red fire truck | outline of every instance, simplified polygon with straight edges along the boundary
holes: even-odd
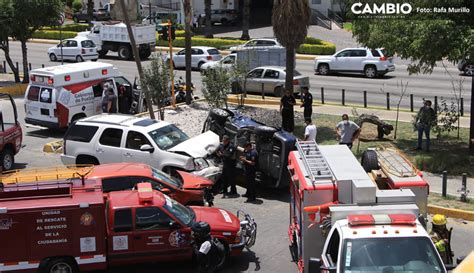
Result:
[[[300,273],[333,272],[446,272],[438,253],[422,224],[421,218],[426,208],[420,208],[417,202],[417,197],[411,188],[424,187],[426,193],[422,196],[426,198],[428,189],[425,182],[411,183],[399,188],[383,187],[386,189],[380,189],[376,181],[372,179],[345,145],[333,145],[319,146],[314,142],[296,142],[297,150],[290,152],[288,167],[291,179],[290,188],[290,223],[288,231],[291,255]],[[426,205],[426,200],[420,203]]]
[[[0,164],[0,172],[10,170],[14,167],[14,157],[20,150],[22,142],[22,131],[18,118],[16,106],[14,101],[12,97],[8,94],[0,93]],[[9,109],[5,113],[3,109]]]
[[[90,187],[85,184],[82,190],[73,190],[70,182],[42,182],[35,185],[10,185],[0,190],[0,272],[40,272],[54,273],[58,272],[69,273],[105,269],[110,266],[140,263],[191,259],[193,254],[191,243],[191,225],[196,221],[207,221],[211,227],[211,234],[225,245],[227,254],[219,263],[223,265],[227,256],[240,254],[244,247],[251,247],[255,241],[256,231],[252,232],[248,228],[253,220],[247,213],[242,223],[237,216],[223,209],[204,207],[186,207],[158,191],[154,191],[150,183],[137,184],[137,190],[110,192],[105,199],[102,192],[92,182]],[[254,237],[248,238],[249,233]]]

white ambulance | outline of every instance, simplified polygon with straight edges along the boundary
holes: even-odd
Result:
[[[25,111],[26,115],[25,120],[26,124],[36,125],[49,128],[66,128],[72,122],[81,118],[96,115],[102,112],[101,106],[104,86],[106,83],[113,88],[115,95],[117,95],[117,91],[122,84],[127,90],[128,95],[132,93],[132,86],[129,81],[120,74],[117,68],[110,64],[98,62],[84,62],[50,67],[32,70],[30,73],[30,83],[25,94]]]

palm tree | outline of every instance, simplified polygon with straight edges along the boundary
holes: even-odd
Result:
[[[250,0],[244,0],[243,12],[243,16],[242,27],[243,27],[242,31],[241,40],[248,40],[250,39],[249,30],[250,11]]]
[[[311,11],[307,0],[274,0],[274,4],[272,14],[272,22],[274,34],[277,39],[286,49],[286,72],[285,89],[293,91],[293,81],[295,61],[295,50],[304,42],[310,21]]]
[[[186,84],[186,104],[190,105],[191,101],[191,35],[192,37],[191,28],[192,15],[191,6],[191,0],[183,0],[183,4],[185,16],[185,62],[186,72],[185,76]]]
[[[213,38],[212,31],[211,11],[212,0],[205,0],[205,27],[204,31],[206,39],[207,38]]]

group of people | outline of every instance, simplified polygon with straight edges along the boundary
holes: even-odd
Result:
[[[128,114],[130,113],[131,103],[132,98],[131,97],[130,90],[123,85],[119,85],[118,90],[118,97],[114,92],[113,87],[112,89],[111,83],[106,82],[103,86],[103,91],[101,107],[103,113],[117,113]],[[118,107],[116,106],[118,102]]]

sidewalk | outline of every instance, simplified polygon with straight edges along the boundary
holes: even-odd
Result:
[[[442,174],[433,174],[428,172],[424,172],[424,179],[429,183],[430,187],[430,192],[442,193]],[[457,192],[461,188],[462,182],[462,176],[448,176],[447,183],[447,194],[452,196],[459,197],[461,193]],[[474,178],[467,177],[467,188],[470,192],[467,197],[474,197]]]

